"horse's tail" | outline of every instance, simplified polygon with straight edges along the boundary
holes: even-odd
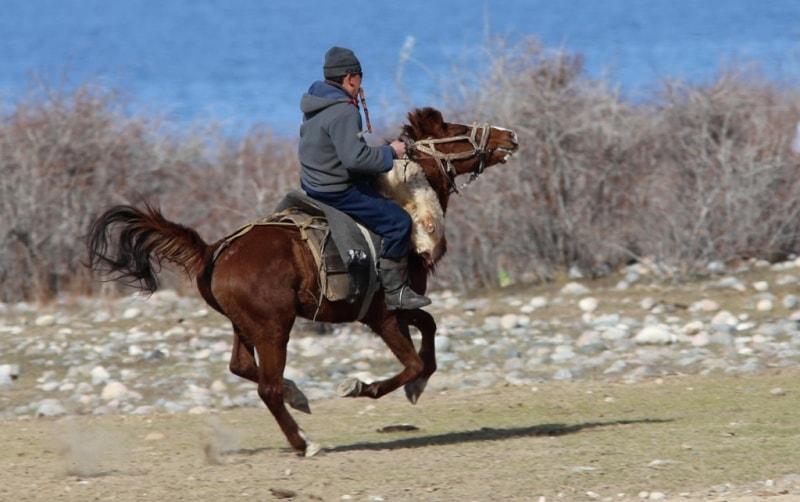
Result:
[[[104,275],[150,293],[155,292],[159,286],[158,274],[164,260],[181,268],[190,279],[197,276],[204,268],[210,254],[210,248],[195,230],[167,220],[158,209],[146,204],[144,211],[128,205],[114,206],[100,216],[92,225],[86,238],[89,253],[88,266]]]

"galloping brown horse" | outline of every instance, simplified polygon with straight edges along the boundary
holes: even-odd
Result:
[[[275,418],[291,446],[299,453],[311,457],[321,446],[308,440],[285,406],[284,398],[295,386],[285,387],[283,377],[291,328],[297,316],[329,323],[351,322],[358,319],[360,302],[329,301],[321,297],[317,269],[312,254],[296,229],[279,226],[257,226],[231,243],[213,259],[223,240],[208,245],[194,230],[168,220],[156,209],[148,205],[141,210],[131,206],[114,206],[94,221],[87,238],[90,268],[152,293],[158,288],[157,271],[162,261],[170,262],[195,280],[201,296],[213,308],[231,320],[234,334],[229,371],[258,384],[258,394]],[[479,175],[487,167],[503,162],[518,149],[516,134],[507,129],[485,125],[467,125],[445,122],[437,109],[425,108],[410,112],[401,137],[408,143],[408,156],[421,166],[444,212],[451,192],[456,191],[456,177],[463,174]],[[378,398],[403,386],[410,402],[416,402],[436,368],[434,341],[436,325],[432,316],[423,310],[387,311],[382,292],[377,292],[361,321],[381,337],[403,366],[403,370],[390,378],[368,384],[351,378],[339,387],[342,396]],[[428,274],[445,249],[436,256],[421,256],[411,253],[409,265],[412,288],[420,293],[425,293]],[[408,327],[416,326],[421,334],[420,350],[416,352]]]

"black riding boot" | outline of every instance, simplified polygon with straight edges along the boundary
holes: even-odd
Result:
[[[403,258],[397,261],[381,258],[379,264],[378,268],[380,279],[384,289],[386,306],[390,310],[411,310],[420,308],[428,305],[432,302],[430,299],[413,291],[408,283],[407,258]]]

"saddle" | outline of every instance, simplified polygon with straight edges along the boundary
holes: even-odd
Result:
[[[312,253],[316,264],[320,281],[320,292],[330,301],[345,300],[352,303],[361,297],[362,303],[358,319],[364,316],[378,287],[377,264],[382,238],[358,223],[345,213],[309,197],[304,192],[292,191],[285,195],[275,209],[274,214],[244,226],[226,238],[216,252],[214,258],[231,242],[258,225],[279,225],[296,227]]]

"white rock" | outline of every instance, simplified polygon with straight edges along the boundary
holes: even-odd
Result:
[[[643,299],[642,299],[639,304],[642,309],[645,310],[650,310],[655,307],[658,303],[659,302],[655,299],[651,297],[647,297]]]
[[[627,369],[627,363],[621,360],[617,360],[612,363],[608,368],[604,370],[603,374],[610,374],[619,373]]]
[[[756,309],[761,312],[765,312],[772,311],[773,309],[773,303],[771,299],[762,299],[758,301],[756,305]]]
[[[75,388],[75,392],[79,394],[87,394],[92,393],[94,389],[93,388],[89,383],[85,382],[79,382]]]
[[[716,285],[721,288],[728,288],[733,289],[737,291],[743,292],[747,289],[745,284],[737,277],[732,276],[728,276],[723,278],[718,281]]]
[[[47,314],[49,315],[42,315],[37,317],[34,322],[35,325],[41,327],[46,327],[51,326],[55,324],[55,316]]]
[[[594,312],[598,307],[598,300],[592,297],[587,297],[581,299],[578,303],[579,308],[584,312]]]
[[[218,379],[211,383],[210,389],[213,393],[217,394],[221,394],[226,392],[227,391],[227,387],[225,383],[221,380]]]
[[[181,326],[175,326],[167,330],[163,333],[164,338],[177,337],[181,337],[186,335],[186,329]]]
[[[699,333],[704,330],[704,325],[702,321],[696,320],[692,320],[682,327],[682,333],[689,335],[694,335]]]
[[[579,279],[583,278],[583,274],[579,266],[574,265],[569,268],[568,273],[568,277],[572,279]]]
[[[738,324],[739,319],[731,313],[727,311],[720,311],[712,318],[711,323],[714,324],[734,326]]]
[[[695,334],[692,339],[692,345],[696,347],[704,347],[710,344],[710,336],[706,331],[702,331]]]
[[[541,296],[537,296],[532,298],[529,302],[529,306],[533,307],[535,309],[543,308],[548,306],[549,302],[546,297]]]
[[[769,288],[769,283],[765,281],[758,281],[752,284],[753,288],[757,291],[763,292],[768,290]]]
[[[60,384],[59,382],[53,381],[50,381],[43,383],[38,386],[37,387],[43,391],[47,392],[51,392],[54,391],[59,388]]]
[[[168,304],[177,303],[180,299],[180,297],[176,291],[172,289],[164,289],[154,292],[149,298],[149,302],[170,305]]]
[[[302,356],[306,358],[310,358],[319,357],[324,355],[328,353],[329,350],[324,344],[319,343],[311,345],[308,345],[303,348],[301,352]]]
[[[2,364],[0,367],[0,376],[6,376],[9,380],[14,379],[18,377],[20,372],[20,368],[18,364]]]
[[[122,317],[124,319],[133,319],[138,317],[142,314],[141,310],[135,307],[129,307],[123,312]]]
[[[797,296],[790,294],[783,297],[782,302],[784,308],[789,309],[796,309],[800,303]]]
[[[560,290],[560,294],[564,295],[573,296],[581,296],[589,293],[590,289],[582,284],[575,282],[569,282]]]
[[[55,399],[43,399],[37,406],[35,414],[40,417],[45,416],[50,417],[64,415],[66,414],[66,410],[59,400]]]
[[[115,381],[113,381],[106,384],[101,393],[101,398],[106,401],[110,401],[121,397],[125,395],[128,391],[127,387],[123,383]]]
[[[606,327],[602,331],[602,339],[609,341],[618,341],[629,337],[629,327],[625,325],[621,324],[617,326]]]
[[[90,375],[92,380],[92,385],[96,385],[107,382],[110,377],[110,375],[104,367],[100,366],[95,366],[91,371]]]
[[[156,413],[156,408],[151,405],[143,405],[139,406],[132,411],[131,410],[131,414],[136,415],[147,415]]]
[[[634,341],[639,344],[669,344],[677,341],[677,336],[666,326],[658,324],[645,327],[634,336]]]
[[[487,316],[484,320],[483,325],[483,329],[487,331],[496,331],[502,329],[501,322],[501,318],[497,316]]]
[[[452,342],[450,338],[444,335],[439,335],[434,338],[435,348],[437,353],[446,353],[452,351]]]
[[[719,303],[709,299],[705,299],[698,301],[691,304],[689,310],[696,312],[710,312],[719,311],[720,307]]]
[[[91,319],[92,323],[103,323],[108,322],[111,318],[110,312],[103,310],[95,312],[95,313]]]
[[[517,327],[519,325],[517,317],[515,314],[504,314],[500,319],[500,326],[502,330],[507,331]]]

